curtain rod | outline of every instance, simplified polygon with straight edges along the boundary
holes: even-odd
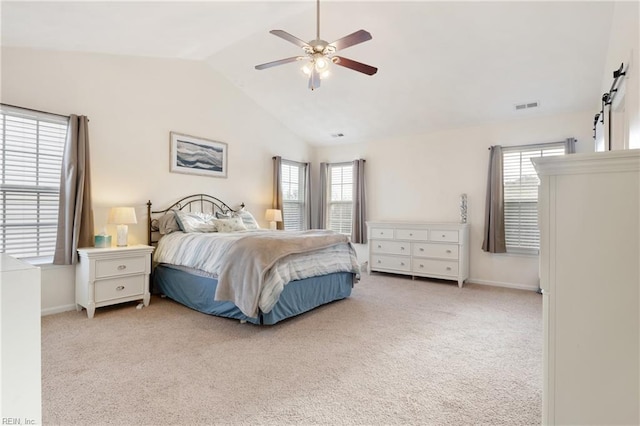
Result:
[[[564,143],[572,139],[573,139],[577,144],[578,140],[572,137],[564,140],[555,142],[539,143],[529,144],[519,145],[507,146],[503,146],[503,149],[518,149],[524,147],[529,147],[542,146],[555,144]],[[489,147],[488,150],[489,150],[493,147]]]
[[[0,105],[15,108],[17,108],[34,112],[45,114],[53,115],[66,118],[69,118],[70,115],[66,115],[55,113],[29,108],[3,103],[0,104]]]

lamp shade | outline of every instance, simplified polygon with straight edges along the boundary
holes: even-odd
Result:
[[[267,209],[266,211],[265,218],[267,221],[282,222],[282,214],[281,210],[275,209]]]
[[[110,210],[108,218],[108,223],[113,224],[136,224],[137,222],[135,211],[134,207],[115,207]]]

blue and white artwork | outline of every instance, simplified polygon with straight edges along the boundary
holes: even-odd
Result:
[[[186,135],[179,134],[171,132],[171,172],[198,174],[220,177],[226,177],[227,151],[227,144],[220,142],[207,140]]]

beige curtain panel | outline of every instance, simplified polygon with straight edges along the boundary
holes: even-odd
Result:
[[[94,221],[92,209],[88,123],[89,119],[85,116],[71,115],[65,144],[61,174],[58,221],[57,237],[53,263],[59,265],[68,265],[77,263],[77,247],[93,247]]]
[[[353,194],[352,228],[351,241],[354,243],[359,243],[363,244],[367,242],[366,217],[366,202],[365,179],[365,159],[358,159],[353,162],[353,175],[354,179]]]
[[[491,253],[506,253],[506,242],[504,218],[504,195],[503,172],[503,160],[502,147],[498,145],[490,147],[490,156],[485,213],[484,239],[482,247],[483,251]]]
[[[282,158],[279,156],[274,156],[273,159],[273,191],[272,208],[279,210],[283,213],[283,206],[282,177]],[[283,216],[283,221],[277,223],[277,229],[282,230],[284,229],[284,213]]]

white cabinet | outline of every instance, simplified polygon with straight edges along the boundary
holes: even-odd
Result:
[[[367,222],[369,246],[369,272],[375,271],[395,273],[416,276],[437,278],[457,281],[460,288],[469,275],[469,228],[467,224],[451,223],[433,223],[373,221]]]
[[[76,302],[78,310],[86,307],[88,317],[93,318],[96,308],[130,301],[142,300],[145,307],[150,302],[149,281],[152,247],[143,245],[106,248],[82,248],[78,249],[80,259],[76,271]]]
[[[22,424],[41,424],[41,277],[39,268],[11,257],[0,252],[0,375],[1,379],[0,396],[0,417],[3,423],[19,419]]]
[[[533,160],[541,181],[539,189],[540,249],[541,287],[543,291],[544,352],[543,365],[543,424],[601,424],[640,424],[640,184],[640,150],[631,150],[541,158]]]

